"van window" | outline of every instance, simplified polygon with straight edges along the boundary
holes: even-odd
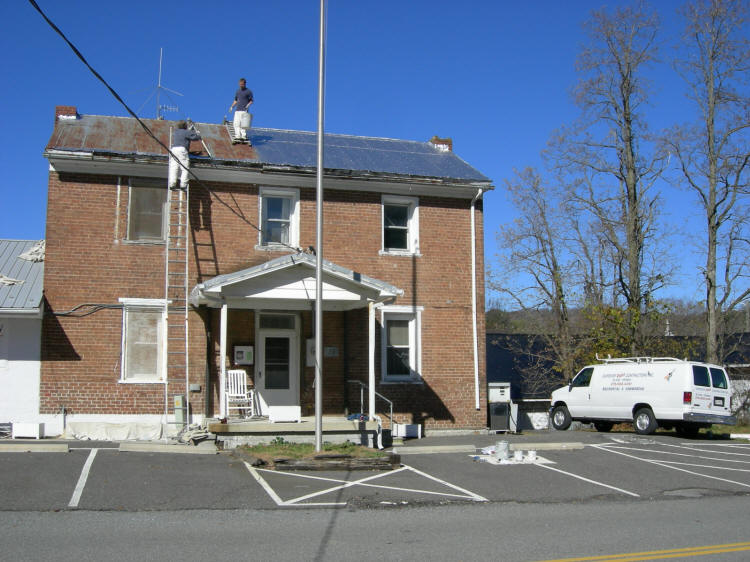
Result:
[[[715,368],[711,368],[710,371],[712,383],[714,388],[723,389],[728,389],[727,380],[724,371],[721,369]]]
[[[573,387],[588,387],[590,383],[592,374],[593,372],[593,368],[585,368],[573,379],[572,384]]]
[[[709,374],[708,369],[704,366],[692,365],[693,373],[694,385],[697,386],[709,387],[711,386],[709,378]]]

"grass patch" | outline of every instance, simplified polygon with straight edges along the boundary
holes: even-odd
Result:
[[[268,463],[278,458],[302,459],[315,457],[322,454],[348,455],[355,458],[374,458],[387,456],[387,453],[374,449],[354,444],[349,442],[336,444],[324,443],[321,452],[316,452],[313,443],[299,443],[287,442],[282,437],[278,437],[270,443],[250,446],[243,446],[242,449],[251,455],[261,459]]]
[[[727,435],[735,433],[740,433],[745,434],[750,433],[750,425],[737,425],[733,426],[729,425],[720,425],[716,424],[711,426],[710,431],[714,434],[725,434]]]

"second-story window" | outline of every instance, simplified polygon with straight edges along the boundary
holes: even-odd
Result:
[[[165,224],[165,213],[167,197],[167,189],[163,186],[157,186],[146,180],[131,179],[129,188],[128,219],[127,240],[146,242],[160,241],[164,240]]]
[[[265,248],[295,246],[299,245],[298,235],[299,213],[299,195],[297,190],[285,189],[261,188],[260,197],[260,222],[261,226],[260,239],[260,245]]]
[[[382,219],[383,223],[382,238],[382,253],[391,254],[419,254],[418,202],[417,198],[390,196],[383,196],[382,203]]]

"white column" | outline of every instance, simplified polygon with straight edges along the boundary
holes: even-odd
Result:
[[[369,301],[368,306],[368,416],[370,421],[375,420],[375,311],[373,303]]]
[[[227,314],[228,308],[226,303],[223,303],[221,308],[220,321],[220,392],[219,396],[220,400],[220,417],[227,417],[225,394],[226,388],[226,362],[225,362],[227,342]]]

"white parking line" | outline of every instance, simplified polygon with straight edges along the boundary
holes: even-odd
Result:
[[[696,472],[670,465],[669,461],[661,461],[646,459],[619,451],[612,447],[601,445],[590,445],[595,448],[612,453],[621,455],[644,462],[671,469],[683,472],[704,478],[716,480],[737,485],[743,487],[750,488],[750,484],[725,479]]]
[[[564,471],[545,464],[541,464],[533,463],[537,466],[560,473],[564,474],[571,477],[596,485],[611,489],[634,497],[640,497],[640,495],[636,493],[632,492],[619,488],[593,480],[586,478],[576,474]]]
[[[361,486],[401,492],[442,496],[463,499],[469,499],[473,501],[488,501],[486,498],[445,481],[432,476],[407,465],[395,470],[381,473],[354,481],[350,481],[291,472],[280,472],[263,469],[256,469],[246,462],[245,464],[248,470],[274,501],[279,506],[293,507],[318,506],[345,506],[347,502],[308,503],[300,503],[310,499],[354,486]],[[260,474],[262,472],[267,472],[285,476],[310,479],[329,482],[338,484],[329,488],[287,500],[283,500]],[[372,480],[387,477],[407,470],[462,493],[458,494],[419,489],[413,489],[387,485],[373,484]]]
[[[664,443],[663,446],[689,450],[697,452],[705,452],[709,453],[718,454],[738,456],[743,456],[750,457],[750,453],[740,453],[734,452],[705,449],[701,449],[694,446],[677,445]]]
[[[98,449],[92,448],[84,465],[70,501],[68,507],[74,508],[78,506],[83,490],[86,484],[89,473]]]
[[[604,444],[600,445],[596,444],[591,446],[595,448],[610,450],[615,449],[622,449],[630,451],[634,451],[677,456],[688,457],[693,459],[709,460],[730,463],[750,464],[750,460],[740,460],[720,458],[697,455],[692,455],[685,453],[680,453],[668,451],[664,451],[653,449],[643,449],[618,445]]]

